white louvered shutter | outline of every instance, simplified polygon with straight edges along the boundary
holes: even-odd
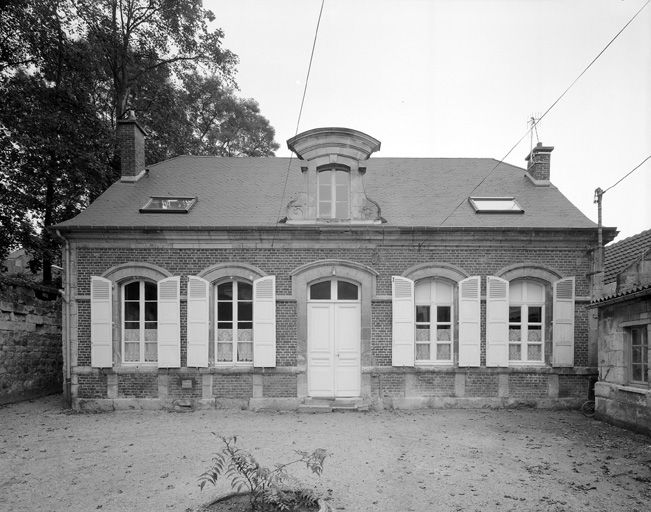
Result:
[[[459,366],[470,367],[476,367],[480,366],[480,276],[473,276],[459,282]]]
[[[194,276],[188,276],[187,307],[187,367],[208,367],[209,338],[209,283],[202,278]]]
[[[164,368],[176,368],[180,367],[180,276],[169,277],[158,282],[158,366]]]
[[[575,280],[573,276],[556,281],[553,285],[553,330],[552,334],[553,338],[553,366],[566,366],[570,367],[574,365],[574,327],[575,305]]]
[[[266,276],[253,281],[253,357],[254,367],[276,367],[276,308],[275,285],[275,276]]]
[[[91,276],[91,367],[108,368],[112,367],[113,360],[112,353],[112,281],[101,277]]]
[[[392,366],[414,366],[415,350],[415,320],[414,281],[400,276],[393,276],[392,281]]]
[[[486,366],[508,366],[509,317],[509,282],[498,277],[492,276],[487,276],[486,319],[486,336],[487,340],[486,353]]]

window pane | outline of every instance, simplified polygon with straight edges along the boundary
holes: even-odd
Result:
[[[335,182],[337,186],[345,186],[347,189],[348,181],[348,173],[344,171],[336,171],[335,176]]]
[[[238,333],[241,333],[242,332],[246,330],[251,330],[252,333],[252,330],[253,326],[252,322],[238,322],[237,326],[238,328]],[[239,335],[241,334],[238,334],[238,340],[239,339],[244,339]]]
[[[156,362],[157,360],[157,343],[145,343],[145,362]]]
[[[330,281],[325,281],[323,282],[317,283],[310,286],[310,298],[314,300],[329,300],[331,297],[331,286]]]
[[[125,342],[125,347],[124,362],[138,362],[140,357],[139,350],[139,343],[131,343]]]
[[[320,217],[329,218],[331,217],[331,203],[329,202],[320,202],[319,205],[319,215]]]
[[[139,327],[133,327],[132,323],[125,324],[124,337],[125,341],[139,341],[140,337],[140,332]]]
[[[217,327],[218,325],[218,329],[220,329],[231,330],[233,327],[233,323],[231,322],[218,322]]]
[[[233,296],[233,282],[226,282],[218,285],[218,300],[232,300]]]
[[[217,361],[222,362],[233,362],[233,348],[232,343],[217,343]]]
[[[349,218],[348,206],[348,202],[343,202],[337,201],[336,203],[336,207],[335,218],[340,219],[345,219]]]
[[[541,361],[542,359],[542,346],[540,345],[528,345],[527,350],[527,359],[530,361]]]
[[[632,379],[633,381],[642,382],[643,380],[643,374],[642,370],[643,366],[641,365],[632,365]]]
[[[521,307],[519,306],[510,306],[509,309],[509,322],[516,323],[522,322],[521,321]]]
[[[233,330],[231,329],[224,329],[218,328],[218,334],[217,332],[218,337],[218,341],[232,341],[233,339]]]
[[[127,284],[124,288],[125,300],[138,300],[140,293],[140,282],[134,282]]]
[[[451,360],[451,345],[449,344],[437,344],[437,359],[440,360]]]
[[[521,329],[519,328],[515,328],[511,327],[509,330],[509,341],[521,341]]]
[[[430,292],[431,286],[429,280],[425,281],[421,281],[416,284],[415,289],[415,302],[418,304],[426,304],[430,303]]]
[[[125,302],[125,320],[129,322],[135,321],[139,321],[140,317],[140,306],[139,302]]]
[[[631,357],[632,363],[636,364],[640,364],[643,362],[642,359],[642,347],[639,345],[632,347]]]
[[[156,321],[157,319],[157,302],[146,302],[145,305],[145,321]]]
[[[430,358],[430,345],[428,344],[416,344],[416,360],[429,360]]]
[[[238,300],[245,300],[252,301],[252,284],[242,282],[238,282],[237,286],[238,288]]]
[[[319,188],[319,200],[323,202],[329,202],[332,198],[332,189],[329,183],[327,184],[322,184]]]
[[[146,326],[145,331],[145,341],[150,342],[158,341],[157,340],[157,331],[156,324],[154,323],[150,326]],[[151,327],[149,328],[146,327]]]
[[[451,307],[449,306],[438,306],[437,309],[437,321],[440,322],[450,322],[451,316]]]
[[[542,330],[541,326],[529,326],[528,331],[528,341],[531,341],[538,342],[542,341]]]
[[[429,325],[417,325],[416,328],[416,340],[417,342],[424,341],[430,341],[430,329]]]
[[[238,302],[238,320],[245,321],[252,321],[252,310],[253,306],[252,302]]]
[[[509,360],[512,360],[517,361],[521,360],[521,346],[518,344],[510,344],[509,347]]]
[[[337,281],[337,292],[338,300],[358,300],[358,289],[357,285],[343,281]]]
[[[145,285],[145,300],[151,300],[156,301],[157,299],[157,285],[153,283],[146,282]]]
[[[451,341],[451,329],[448,327],[442,327],[444,328],[439,327],[437,330],[437,341]]]
[[[234,320],[233,319],[233,306],[232,302],[218,302],[218,322],[230,321]]]
[[[253,341],[253,333],[252,329],[238,328],[237,334],[238,336],[238,341],[245,342],[249,342]]]
[[[416,322],[430,322],[430,307],[428,306],[416,306]]]
[[[253,344],[249,342],[244,343],[238,343],[237,352],[238,362],[249,362],[253,361]]]
[[[528,309],[528,321],[532,323],[541,323],[542,321],[542,307],[536,306],[529,306]]]

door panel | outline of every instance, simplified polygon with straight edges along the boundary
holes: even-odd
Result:
[[[361,311],[359,303],[337,303],[334,307],[335,324],[334,357],[334,372],[335,396],[360,396],[360,349]]]
[[[333,316],[334,305],[330,303],[308,303],[308,338],[309,342],[308,357],[308,392],[310,396],[322,396],[329,397],[334,395],[334,381],[332,344],[334,315]]]

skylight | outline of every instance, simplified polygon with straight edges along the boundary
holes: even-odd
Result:
[[[469,201],[476,213],[524,213],[524,211],[513,197],[469,197]]]
[[[145,205],[140,209],[140,213],[188,213],[197,201],[197,197],[151,197]]]

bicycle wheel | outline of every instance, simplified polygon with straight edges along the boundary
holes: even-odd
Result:
[[[584,416],[589,417],[593,417],[595,413],[595,401],[593,400],[586,400],[581,406],[581,411]]]

